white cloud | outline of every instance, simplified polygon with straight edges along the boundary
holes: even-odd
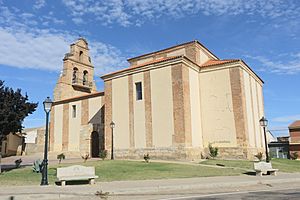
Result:
[[[79,17],[74,17],[73,19],[72,17],[72,21],[76,24],[78,25],[83,23],[85,21],[81,18]]]
[[[53,14],[52,12],[46,13],[44,15],[40,16],[36,16],[35,14],[27,12],[23,12],[20,10],[14,7],[7,7],[0,4],[0,23],[1,27],[10,27],[14,29],[22,29],[30,27],[35,27],[39,25],[50,26],[55,25],[59,25],[64,24],[64,20],[56,18]]]
[[[178,1],[170,0],[104,0],[100,1],[88,0],[83,1],[81,0],[62,0],[71,12],[71,15],[75,17],[78,22],[78,18],[84,18],[85,15],[94,15],[96,20],[100,21],[103,25],[108,25],[113,23],[117,23],[123,26],[135,25],[139,25],[148,20],[154,20],[165,16],[178,18],[190,15],[204,14],[205,15],[237,15],[241,14],[252,15],[257,15],[266,18],[275,19],[273,18],[287,17],[291,20],[297,20],[300,16],[300,9],[295,0],[250,0],[246,1],[242,0],[176,0]]]
[[[47,25],[48,27],[49,23],[49,22],[53,22],[54,24],[58,24],[60,25],[65,23],[64,21],[53,16],[42,16],[41,18],[41,22],[43,25]]]
[[[72,33],[53,29],[46,29],[36,28],[37,21],[35,16],[30,13],[22,13],[18,11],[13,12],[8,8],[0,5],[0,32],[0,38],[1,42],[0,49],[0,65],[6,65],[14,67],[57,71],[61,71],[63,62],[62,61],[65,53],[68,53],[70,44],[74,42],[77,37],[76,33]],[[96,41],[89,41],[90,45],[92,62],[95,65],[96,73],[101,74],[107,73],[125,66],[127,61],[121,56],[121,52],[113,46]],[[46,24],[50,21],[61,24],[63,21],[50,17],[44,16],[40,20]],[[53,15],[51,12],[49,16]]]
[[[272,121],[277,122],[292,122],[296,120],[299,120],[300,118],[300,114],[296,115],[286,116],[279,117],[272,119]]]
[[[62,59],[69,50],[69,45],[73,42],[76,37],[72,35],[68,35],[67,33],[52,33],[47,30],[37,30],[29,32],[27,30],[11,31],[7,29],[0,28],[0,40],[2,41],[0,47],[0,64],[5,65],[22,68],[31,68],[45,70],[60,71],[62,68]],[[110,45],[94,41],[90,41],[90,45],[92,61],[96,69],[96,73],[102,74],[107,73],[124,66],[125,64],[125,60],[117,49]]]
[[[38,33],[26,32],[25,30],[15,31],[13,32],[6,29],[0,28],[0,39],[2,44],[0,47],[0,64],[5,65],[24,68],[46,69],[49,70],[57,70],[61,68],[61,63],[63,56],[66,52],[68,48],[68,43],[63,35],[42,32]]]
[[[33,6],[34,9],[39,9],[45,6],[46,5],[46,1],[44,0],[36,0],[35,4]]]
[[[102,75],[123,68],[128,65],[126,59],[122,56],[120,51],[114,47],[110,45],[98,42],[90,42],[90,51],[92,58],[92,62],[95,67],[95,71],[96,75]]]
[[[251,56],[247,55],[248,58],[258,61],[261,65],[260,70],[263,71],[268,71],[273,73],[282,74],[295,74],[300,72],[300,53],[296,53],[296,54],[287,55],[284,59],[284,61],[274,61],[265,57],[261,56]]]

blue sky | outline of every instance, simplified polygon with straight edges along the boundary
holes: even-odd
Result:
[[[138,55],[196,39],[202,43],[221,59],[232,58],[241,58],[265,81],[264,90],[265,112],[269,122],[269,128],[275,136],[288,134],[287,126],[293,121],[300,118],[300,97],[299,93],[300,75],[300,1],[295,0],[173,0],[47,0],[0,0],[0,79],[5,81],[6,85],[15,88],[20,88],[29,95],[31,101],[40,103],[36,112],[24,120],[24,127],[31,127],[45,125],[44,113],[41,102],[48,96],[52,96],[54,87],[62,67],[62,58],[69,49],[69,44],[73,42],[81,35],[89,41],[92,57],[92,62],[95,67],[98,90],[103,90],[103,84],[99,76],[105,73],[120,69],[128,66],[126,59]]]

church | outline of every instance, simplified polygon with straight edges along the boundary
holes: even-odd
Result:
[[[70,52],[66,53],[63,62],[63,70],[54,89],[54,103],[51,111],[50,134],[50,153],[62,153],[81,156],[88,154],[92,157],[98,157],[100,151],[105,150],[110,154],[113,144],[114,158],[142,158],[144,154],[149,153],[151,159],[176,159],[187,160],[198,159],[208,154],[208,148],[209,144],[219,149],[219,156],[223,158],[252,159],[256,153],[264,151],[264,138],[263,131],[259,124],[259,120],[264,114],[263,91],[263,81],[245,62],[239,59],[220,59],[200,42],[196,40],[174,46],[128,59],[130,66],[121,70],[112,72],[100,77],[104,82],[104,91],[97,91],[94,79],[94,66],[89,55],[89,49],[87,41],[83,38],[79,38],[76,42],[70,45]],[[110,127],[113,121],[115,127]]]

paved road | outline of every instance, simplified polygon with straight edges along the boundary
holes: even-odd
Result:
[[[11,196],[15,200],[31,200],[35,199],[44,200],[56,199],[63,200],[72,200],[76,199],[85,200],[101,200],[100,195],[95,195],[101,191],[108,194],[106,196],[108,200],[151,200],[166,199],[171,200],[175,199],[180,200],[184,199],[188,200],[195,199],[250,199],[261,199],[263,193],[271,196],[264,199],[274,199],[273,195],[282,199],[283,196],[277,196],[284,194],[285,199],[293,199],[293,195],[300,199],[300,195],[294,191],[300,191],[300,173],[289,174],[280,172],[277,176],[262,176],[264,177],[246,175],[236,176],[212,177],[185,178],[179,179],[151,180],[127,181],[98,182],[94,185],[69,185],[62,187],[54,185],[44,186],[35,185],[21,186],[5,186],[5,183],[0,183],[0,200],[9,200]],[[266,192],[255,194],[263,190]]]
[[[51,200],[55,199],[62,200],[72,200],[76,199],[85,200],[102,200],[100,199],[109,200],[160,200],[240,200],[238,199],[247,200],[254,200],[258,199],[269,200],[276,200],[287,199],[296,200],[300,199],[300,188],[299,184],[293,186],[293,184],[287,188],[290,189],[279,189],[282,187],[277,187],[273,188],[269,186],[263,186],[259,187],[255,186],[242,186],[238,188],[218,188],[206,190],[201,189],[173,190],[144,192],[126,193],[121,194],[113,193],[109,193],[108,195],[104,195],[104,192],[100,194],[101,189],[98,188],[91,193],[85,193],[84,190],[80,190],[77,186],[78,192],[67,192],[67,191],[59,193],[48,191],[43,192],[45,193],[35,193],[35,191],[19,192],[17,194],[3,195],[5,196],[0,195],[0,200],[30,200],[34,199],[45,200]],[[98,195],[95,194],[98,192]],[[69,188],[65,188],[68,190]]]
[[[267,191],[269,190],[259,191],[255,191],[237,192],[225,193],[217,194],[201,195],[187,196],[183,197],[173,198],[163,199],[166,200],[241,200],[239,199],[246,200],[253,200],[257,199],[270,200],[280,200],[284,199],[293,200],[299,200],[300,198],[300,188],[295,189],[277,190],[271,191],[273,190]]]

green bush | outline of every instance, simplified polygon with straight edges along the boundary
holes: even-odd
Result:
[[[57,159],[59,160],[59,165],[61,162],[61,161],[65,159],[65,155],[62,153],[57,155]]]
[[[146,163],[149,163],[150,157],[149,153],[143,155],[145,156],[143,157]]]
[[[107,150],[101,150],[99,154],[99,156],[103,161],[106,157],[107,159]]]
[[[258,152],[255,156],[259,161],[262,161],[263,155],[263,153],[262,152]]]
[[[85,163],[90,157],[89,156],[89,153],[87,153],[81,156]]]
[[[15,167],[18,168],[19,168],[22,162],[22,161],[21,157],[20,159],[15,160]]]
[[[218,148],[217,147],[213,147],[210,143],[208,147],[209,147],[209,154],[211,158],[213,158],[217,157],[218,153]]]
[[[298,159],[298,153],[297,152],[293,152],[290,154],[290,158],[293,160],[294,160]]]

